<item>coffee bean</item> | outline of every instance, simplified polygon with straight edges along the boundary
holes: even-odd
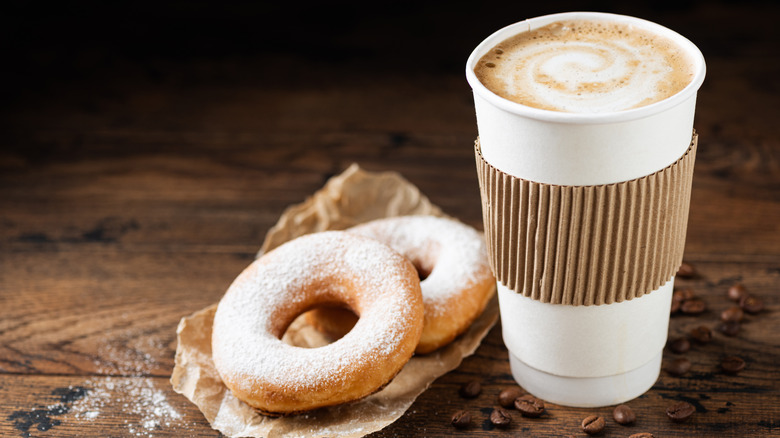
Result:
[[[618,424],[625,425],[633,423],[636,419],[636,416],[633,410],[629,406],[625,405],[618,405],[613,411],[613,418]]]
[[[682,313],[690,315],[694,315],[702,313],[706,310],[706,304],[703,300],[696,298],[691,298],[693,299],[688,299],[682,302],[680,309]]]
[[[727,321],[725,322],[721,322],[717,327],[718,331],[727,336],[733,337],[737,335],[740,331],[741,327],[740,323],[735,321]]]
[[[680,309],[681,305],[681,301],[675,300],[673,298],[670,309],[670,314],[674,314],[678,312]]]
[[[745,368],[745,361],[741,358],[737,356],[728,356],[723,358],[721,362],[721,367],[723,371],[729,374],[736,374]]]
[[[677,271],[676,276],[680,278],[692,278],[696,276],[696,271],[693,265],[687,262],[683,261]]]
[[[690,335],[696,342],[703,344],[709,343],[712,338],[711,330],[706,326],[700,326],[691,330]]]
[[[695,294],[693,290],[689,288],[684,289],[680,289],[673,292],[673,301],[677,301],[681,303],[688,300],[695,298]]]
[[[729,288],[727,294],[728,298],[734,301],[738,302],[744,297],[748,295],[747,289],[741,284],[735,284]]]
[[[654,435],[651,433],[644,432],[642,433],[638,433],[630,435],[629,438],[654,438]]]
[[[480,382],[475,380],[473,380],[466,383],[459,389],[459,393],[462,397],[471,399],[478,397],[481,393],[482,388]]]
[[[509,408],[513,407],[516,399],[524,394],[523,390],[519,386],[514,386],[503,389],[498,396],[498,402],[502,407]]]
[[[759,297],[752,295],[750,295],[745,297],[741,298],[739,303],[741,308],[745,311],[751,314],[756,314],[760,312],[764,308],[764,304],[763,300]]]
[[[511,422],[511,416],[507,411],[500,407],[495,407],[490,415],[490,422],[494,425],[498,427],[507,427]]]
[[[681,376],[687,372],[691,367],[691,363],[689,359],[683,357],[674,360],[668,363],[665,369],[670,375],[675,376]]]
[[[524,416],[533,418],[541,416],[545,410],[545,406],[543,401],[534,397],[529,394],[527,394],[516,399],[514,403],[515,408]]]
[[[738,306],[733,306],[724,310],[721,314],[721,320],[725,322],[740,322],[743,318],[744,314],[742,309]]]
[[[606,425],[605,421],[601,416],[591,415],[582,420],[581,426],[584,432],[590,435],[596,435],[602,433],[604,430]]]
[[[455,427],[459,429],[464,429],[470,426],[471,422],[471,414],[464,410],[460,410],[455,412],[451,420],[451,424]]]
[[[695,407],[688,403],[683,401],[684,402],[679,402],[667,408],[666,411],[667,416],[674,422],[683,422],[687,420],[695,411]]]
[[[668,345],[669,349],[673,352],[679,354],[685,353],[690,350],[690,342],[685,338],[677,338],[670,341]]]

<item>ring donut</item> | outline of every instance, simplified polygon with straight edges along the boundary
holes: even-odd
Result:
[[[488,262],[486,247],[483,235],[471,227],[453,219],[428,216],[404,216],[376,220],[350,228],[348,232],[373,238],[389,246],[410,260],[419,271],[424,308],[424,323],[423,332],[415,353],[423,354],[433,351],[449,343],[468,328],[481,313],[494,293],[496,282]],[[306,315],[307,321],[318,329],[335,338],[347,333],[355,320],[355,316],[345,309],[331,308],[317,308]]]
[[[413,264],[387,246],[366,237],[339,231],[327,231],[304,236],[283,244],[255,261],[237,277],[219,303],[214,318],[212,336],[212,351],[215,367],[223,381],[236,397],[263,413],[275,415],[285,415],[356,400],[376,392],[390,381],[411,357],[420,337],[423,321],[423,309],[418,276]],[[338,340],[320,348],[301,348],[284,343],[281,338],[292,321],[300,314],[318,305],[342,305],[361,315],[352,331]]]

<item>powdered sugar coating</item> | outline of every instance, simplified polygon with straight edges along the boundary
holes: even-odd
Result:
[[[225,382],[237,396],[257,408],[273,412],[286,412],[279,404],[302,404],[304,410],[341,401],[345,394],[365,382],[370,386],[357,398],[370,394],[388,381],[410,357],[422,325],[422,309],[419,285],[415,284],[415,271],[409,263],[388,247],[370,239],[341,232],[331,231],[304,236],[282,245],[257,260],[238,276],[220,302],[214,318],[212,342],[213,355],[216,367]],[[361,316],[353,331],[339,340],[323,347],[308,349],[289,345],[280,340],[288,325],[301,313],[316,304],[344,303]],[[268,404],[253,403],[255,395]]]
[[[490,270],[488,262],[485,242],[483,236],[471,227],[454,220],[430,216],[405,216],[377,220],[351,228],[349,232],[380,240],[409,259],[416,265],[424,265],[423,270],[431,270],[421,282],[421,287],[426,311],[437,313],[442,304],[456,295],[464,288],[468,288],[478,281],[482,281],[481,275]]]
[[[349,232],[376,239],[392,248],[410,260],[425,277],[421,282],[425,316],[425,323],[418,353],[429,352],[447,343],[467,328],[481,312],[494,291],[495,281],[489,264],[484,236],[473,228],[453,219],[430,216],[404,216],[376,220],[348,229]]]

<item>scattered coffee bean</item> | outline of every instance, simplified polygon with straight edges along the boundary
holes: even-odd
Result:
[[[665,369],[670,375],[675,376],[681,376],[687,372],[688,372],[691,367],[691,363],[689,359],[683,357],[674,360],[668,363]]]
[[[461,397],[468,398],[470,399],[478,397],[481,393],[482,390],[480,382],[475,380],[473,380],[466,383],[459,389],[459,393]]]
[[[498,427],[507,427],[511,422],[511,416],[507,411],[500,407],[495,407],[490,415],[490,422],[494,425]]]
[[[541,416],[545,410],[545,406],[543,401],[534,397],[529,394],[527,394],[516,399],[514,403],[515,408],[524,416],[533,418]]]
[[[741,298],[739,303],[741,308],[745,311],[751,314],[756,314],[760,312],[764,308],[764,304],[763,300],[759,297],[752,295],[750,295],[745,297]]]
[[[724,310],[721,314],[721,320],[725,322],[740,322],[743,318],[744,314],[742,309],[738,306],[733,306]]]
[[[741,327],[740,323],[735,321],[726,321],[720,323],[717,327],[718,331],[727,336],[733,337],[737,335],[740,331]]]
[[[602,433],[604,430],[606,425],[605,421],[601,416],[591,415],[582,420],[581,426],[583,431],[589,435],[596,435]]]
[[[727,294],[728,298],[734,301],[738,302],[744,297],[748,295],[746,288],[741,284],[735,284],[729,288]]]
[[[673,292],[673,301],[677,301],[681,303],[688,300],[695,298],[695,294],[692,289],[688,288],[684,289],[680,289]]]
[[[690,343],[687,339],[683,337],[684,338],[677,338],[670,341],[668,345],[670,350],[675,353],[680,354],[690,351]]]
[[[498,402],[502,407],[509,408],[513,407],[516,399],[524,394],[523,390],[518,386],[514,386],[503,389],[498,396]]]
[[[675,422],[683,422],[687,420],[695,411],[695,407],[685,401],[676,403],[668,408],[667,407],[666,414],[671,420]]]
[[[678,312],[680,309],[681,305],[681,301],[675,300],[673,298],[670,309],[670,314],[674,314]]]
[[[726,356],[721,362],[721,367],[723,371],[729,374],[736,374],[745,368],[745,361],[741,358],[737,356]]]
[[[695,277],[696,273],[695,267],[691,264],[687,262],[683,261],[677,271],[676,276],[680,278],[691,278]]]
[[[629,406],[625,405],[618,405],[613,411],[613,419],[619,424],[623,425],[627,425],[632,423],[636,420],[636,416],[633,410]]]
[[[702,313],[706,310],[706,303],[702,300],[698,298],[691,298],[693,299],[688,299],[682,302],[680,309],[682,313],[690,315],[694,315]]]
[[[652,433],[642,432],[643,433],[638,433],[630,435],[629,438],[654,438],[654,436]]]
[[[695,341],[701,344],[705,344],[710,342],[712,338],[712,334],[710,329],[706,326],[700,326],[691,330],[690,335]]]
[[[451,423],[453,426],[459,429],[464,429],[470,426],[471,422],[471,414],[464,410],[459,410],[452,416]]]

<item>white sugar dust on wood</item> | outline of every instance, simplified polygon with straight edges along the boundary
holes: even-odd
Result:
[[[86,396],[73,403],[67,414],[81,421],[100,423],[107,422],[116,423],[115,416],[119,417],[131,436],[152,437],[158,432],[184,429],[190,430],[183,417],[169,402],[165,391],[159,388],[153,379],[137,377],[125,378],[107,377],[88,380],[83,384],[86,389]]]
[[[121,342],[107,342],[97,347],[97,357],[94,361],[95,372],[109,377],[95,377],[86,381],[82,385],[86,391],[85,396],[72,404],[68,414],[81,422],[89,422],[98,425],[107,423],[123,425],[130,436],[151,437],[162,431],[191,430],[182,415],[169,403],[166,393],[168,387],[167,382],[161,384],[157,379],[145,377],[152,373],[158,365],[155,357],[167,348],[163,341],[132,329]]]

